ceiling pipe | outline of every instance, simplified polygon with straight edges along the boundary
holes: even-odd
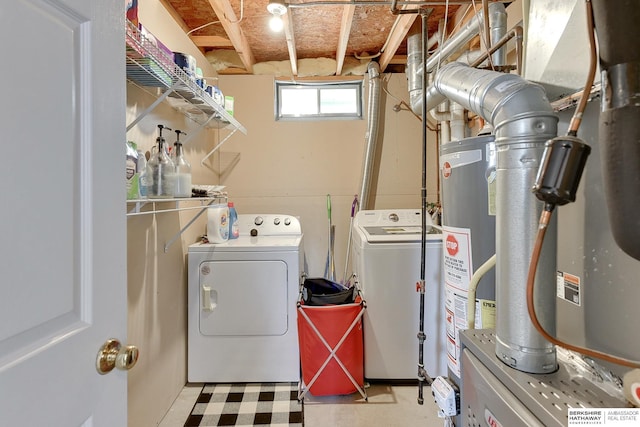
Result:
[[[529,373],[551,373],[557,368],[555,347],[540,335],[529,320],[526,301],[526,289],[528,266],[537,233],[538,222],[543,206],[530,190],[534,184],[546,141],[556,137],[558,117],[554,113],[543,88],[516,75],[476,69],[453,61],[437,71],[434,81],[435,89],[447,98],[474,112],[494,126],[497,156],[496,223],[496,249],[497,259],[496,282],[496,356],[510,367]],[[550,225],[549,238],[545,243],[535,282],[541,282],[535,295],[539,321],[547,331],[555,331],[555,287],[556,263],[556,236],[555,223]]]

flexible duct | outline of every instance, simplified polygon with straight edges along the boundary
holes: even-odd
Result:
[[[371,209],[369,198],[376,152],[379,126],[381,88],[380,67],[377,62],[373,61],[368,64],[369,84],[368,115],[368,123],[362,172],[362,181],[360,193],[360,209]]]
[[[411,108],[417,114],[421,114],[422,94],[421,74],[422,70],[421,35],[419,29],[411,28],[407,40],[407,65],[406,70]],[[442,63],[450,56],[461,49],[475,37],[482,28],[484,14],[479,11],[466,25],[453,35],[432,55],[428,59],[425,66],[428,73]],[[506,33],[506,10],[503,3],[495,2],[489,4],[489,17],[492,33],[502,34],[497,40]],[[432,109],[445,99],[430,86],[427,93],[427,103]],[[495,52],[495,60],[504,63],[504,53]]]
[[[635,259],[640,261],[640,128],[638,120],[640,116],[640,26],[640,9],[635,1],[625,0],[592,0],[594,19],[598,41],[602,91],[601,111],[599,123],[599,141],[602,159],[603,176],[610,221],[613,237],[620,248]]]
[[[538,333],[529,321],[526,303],[526,288],[528,265],[536,235],[539,217],[543,206],[530,191],[533,186],[546,141],[557,136],[557,119],[542,88],[515,75],[475,69],[454,61],[438,70],[433,85],[440,94],[474,112],[494,126],[497,155],[496,228],[497,269],[496,274],[496,334],[497,338],[496,355],[505,363],[519,370],[532,373],[549,373],[556,369],[555,348]],[[545,244],[536,280],[545,282],[537,287],[536,304],[541,324],[549,331],[555,331],[555,292],[556,232],[552,230]]]

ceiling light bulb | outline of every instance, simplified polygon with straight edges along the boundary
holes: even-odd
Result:
[[[272,31],[277,32],[279,32],[283,30],[284,24],[281,17],[277,15],[273,15],[269,21],[269,26]]]
[[[267,8],[268,12],[276,16],[280,16],[284,15],[287,11],[287,9],[285,5],[282,1],[274,0],[276,1],[272,0],[268,3]]]

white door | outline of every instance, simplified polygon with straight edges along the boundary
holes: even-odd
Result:
[[[0,151],[0,331],[0,426],[119,426],[126,426],[127,372],[114,370],[107,375],[99,375],[95,367],[97,351],[108,338],[118,338],[126,344],[126,225],[124,213],[124,143],[125,139],[124,0],[5,0],[0,3],[1,68]]]

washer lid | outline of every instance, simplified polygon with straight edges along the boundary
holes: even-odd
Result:
[[[421,210],[409,209],[398,209],[394,210],[365,210],[358,212],[354,220],[354,228],[359,229],[367,242],[372,243],[409,242],[417,242],[421,241],[422,219]],[[427,218],[427,240],[438,240],[442,238],[440,230],[432,226],[431,217]]]

